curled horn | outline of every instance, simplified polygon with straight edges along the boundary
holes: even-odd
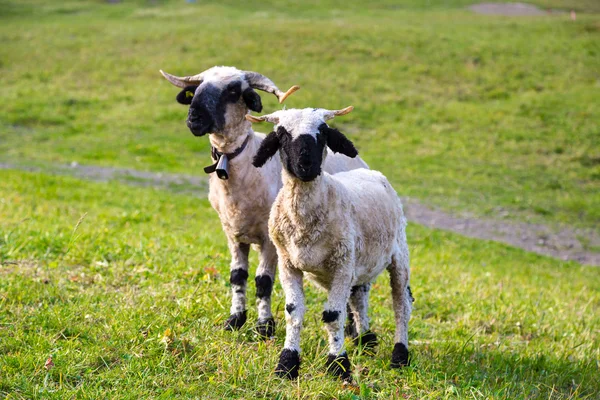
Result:
[[[293,86],[285,92],[283,92],[277,88],[277,86],[268,78],[261,74],[255,72],[249,71],[244,71],[247,80],[249,84],[252,88],[264,91],[270,93],[274,94],[278,99],[280,104],[283,103],[288,96],[300,89],[300,87],[296,85]]]
[[[175,76],[160,70],[160,72],[169,82],[178,87],[183,88],[193,85],[198,85],[202,83],[203,77],[203,73],[191,76],[181,77]]]
[[[255,116],[248,114],[245,115],[246,120],[247,120],[253,123],[258,123],[266,121],[274,124],[278,124],[279,120],[279,117],[277,117],[271,114],[260,116]]]
[[[349,106],[345,108],[340,110],[325,110],[325,112],[324,116],[325,120],[329,120],[332,119],[337,116],[345,115],[353,111],[354,107],[353,106]]]

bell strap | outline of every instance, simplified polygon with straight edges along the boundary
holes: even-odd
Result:
[[[232,153],[223,153],[219,152],[216,148],[211,146],[211,157],[217,162],[204,168],[204,172],[208,174],[212,173],[216,171],[220,179],[228,179],[228,162],[238,156],[246,147],[250,139],[250,135],[248,135],[241,146]],[[220,163],[222,168],[218,168]],[[223,161],[221,157],[225,157]]]

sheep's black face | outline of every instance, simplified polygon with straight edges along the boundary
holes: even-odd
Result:
[[[197,88],[189,110],[187,124],[188,127],[195,136],[201,136],[207,133],[221,131],[225,125],[225,116],[227,105],[235,103],[238,101],[241,95],[241,82],[231,82],[231,83],[222,89],[211,83],[204,83]]]
[[[276,124],[277,130],[270,133],[262,142],[253,159],[253,165],[258,168],[262,167],[265,163],[279,151],[283,166],[291,175],[305,182],[314,181],[321,173],[321,168],[326,152],[326,146],[335,153],[340,153],[352,158],[356,157],[358,153],[352,142],[336,129],[328,126],[324,119],[334,112],[322,109],[292,109],[279,111],[261,118]],[[350,112],[344,108],[345,113]]]
[[[247,111],[246,107],[256,111],[262,110],[262,106],[260,98],[254,90],[248,87],[242,91],[242,82],[238,80],[229,83],[221,87],[217,83],[205,82],[199,86],[186,88],[182,93],[188,93],[193,89],[194,91],[193,98],[189,99],[189,95],[181,95],[176,99],[181,103],[190,105],[186,123],[191,132],[196,136],[202,136],[208,133],[218,133],[223,131],[228,124],[243,121],[244,116]],[[228,106],[238,104],[239,102],[239,112],[235,112],[228,116]],[[237,121],[228,121],[233,118]],[[239,100],[243,98],[243,103]]]
[[[319,132],[315,135],[308,134],[292,135],[283,127],[279,127],[277,132],[280,139],[280,154],[282,162],[288,172],[299,179],[305,182],[311,181],[318,177],[321,173],[321,167],[323,160],[323,155],[326,144],[326,138]]]

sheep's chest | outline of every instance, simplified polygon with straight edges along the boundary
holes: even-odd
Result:
[[[269,225],[271,237],[278,248],[286,253],[287,257],[294,267],[306,272],[310,272],[318,275],[324,272],[331,263],[332,253],[335,246],[331,243],[331,238],[336,236],[325,216],[321,214],[317,214],[290,212],[290,207],[278,202],[271,213],[271,220]]]
[[[322,271],[330,255],[331,250],[328,242],[320,234],[312,232],[312,234],[300,233],[297,229],[296,231],[281,235],[280,237],[284,243],[282,243],[286,250],[293,265],[300,270],[310,272]]]
[[[211,204],[218,214],[225,232],[227,236],[240,242],[247,243],[261,244],[268,237],[267,228],[270,206],[269,200],[264,192],[256,191],[254,196],[240,195],[233,195],[220,185],[212,185],[211,181],[209,196]]]

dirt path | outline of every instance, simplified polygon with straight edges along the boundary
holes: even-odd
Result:
[[[556,229],[540,224],[530,224],[511,221],[484,219],[454,215],[428,207],[412,199],[403,198],[406,214],[409,221],[429,227],[454,232],[469,237],[500,242],[532,252],[565,260],[572,260],[589,265],[600,266],[600,253],[586,250],[579,238],[584,238],[591,246],[600,247],[600,236],[592,230],[566,228]],[[0,169],[9,169],[65,175],[102,182],[115,181],[137,186],[156,187],[205,197],[208,187],[208,180],[203,176],[145,172],[132,169],[81,165],[41,167],[20,165],[0,162]]]
[[[545,11],[531,4],[519,3],[490,3],[481,3],[469,6],[468,8],[472,11],[479,14],[491,15],[514,16],[531,16],[546,15],[549,13],[558,13],[554,10]]]
[[[165,188],[180,192],[184,192],[199,195],[203,195],[207,193],[208,189],[208,181],[205,177],[177,174],[155,173],[126,168],[91,166],[80,165],[75,163],[70,165],[36,166],[7,163],[0,162],[0,170],[7,169],[37,172],[43,172],[58,175],[64,175],[101,182],[116,181],[136,186]]]
[[[564,260],[572,260],[589,265],[600,266],[600,253],[586,250],[579,238],[584,238],[593,246],[598,247],[600,243],[600,236],[591,230],[566,228],[553,229],[547,225],[523,223],[515,221],[508,221],[476,218],[452,215],[438,210],[432,209],[409,199],[403,199],[407,216],[410,221],[429,227],[455,232],[470,237],[501,242],[536,253],[550,256]]]

